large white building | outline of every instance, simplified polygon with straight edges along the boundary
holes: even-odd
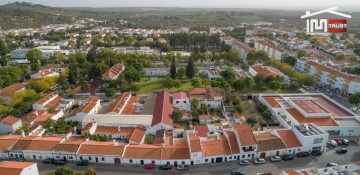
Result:
[[[269,43],[267,41],[263,40],[256,40],[254,44],[254,48],[259,51],[259,50],[266,51],[264,52],[268,53],[270,59],[275,59],[282,60],[282,59],[284,56],[285,50],[282,48]]]
[[[360,136],[360,119],[358,115],[334,101],[327,96],[321,93],[315,93],[313,94],[260,94],[259,97],[260,102],[265,105],[272,114],[273,118],[280,124],[286,128],[290,128],[296,125],[302,124],[311,123],[319,127],[323,130],[333,135],[346,136]]]

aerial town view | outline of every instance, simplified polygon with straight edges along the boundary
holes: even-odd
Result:
[[[103,0],[0,0],[0,175],[338,175],[360,175],[360,0],[303,0],[299,1],[281,0]]]

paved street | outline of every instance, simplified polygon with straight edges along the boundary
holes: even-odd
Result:
[[[360,161],[360,146],[356,143],[352,142],[350,146],[348,146],[348,153],[343,155],[339,155],[335,153],[336,148],[334,149],[328,149],[322,156],[318,157],[310,156],[306,158],[296,158],[291,161],[283,161],[275,163],[270,163],[267,159],[267,163],[262,165],[255,165],[241,166],[234,162],[193,166],[189,170],[185,171],[177,171],[173,166],[173,169],[169,171],[149,170],[144,170],[141,165],[135,166],[126,165],[122,166],[109,165],[97,164],[92,164],[92,165],[100,175],[141,175],[145,174],[150,175],[154,174],[175,175],[223,175],[228,174],[233,170],[240,168],[246,174],[253,175],[260,172],[268,172],[270,171],[276,174],[282,173],[281,171],[289,169],[299,169],[307,167],[324,167],[329,162],[334,162],[340,164],[344,164],[353,162]],[[39,170],[41,175],[45,175],[49,171],[53,170],[57,167],[54,165],[49,165],[39,162],[38,164]],[[69,163],[66,165],[72,167],[76,171],[85,171],[87,167],[78,167],[71,163]]]

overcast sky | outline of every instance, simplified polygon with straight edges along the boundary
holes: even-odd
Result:
[[[285,9],[289,8],[294,9],[305,9],[324,8],[337,6],[341,9],[338,10],[355,10],[360,11],[360,0],[18,0],[21,1],[32,2],[37,4],[41,4],[50,6],[65,7],[184,7],[217,8],[262,8],[281,9]],[[1,5],[5,4],[8,2],[13,2],[17,0],[0,0]]]

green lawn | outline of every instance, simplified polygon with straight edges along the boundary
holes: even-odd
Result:
[[[166,78],[157,78],[157,79],[146,81],[146,83],[144,79],[142,79],[138,84],[140,88],[138,92],[137,90],[137,93],[142,94],[147,94],[153,92],[158,92],[168,88],[163,86],[165,79]],[[187,91],[188,88],[192,88],[193,87],[191,84],[190,80],[184,80],[187,82],[183,84],[182,83],[180,87],[168,89],[170,92],[181,91]]]

